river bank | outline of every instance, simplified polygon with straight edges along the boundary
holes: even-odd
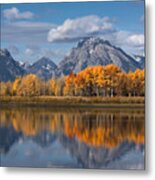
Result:
[[[38,107],[36,106],[51,107],[49,106],[56,107],[110,107],[115,108],[126,107],[130,108],[131,107],[144,107],[145,101],[144,97],[61,97],[49,96],[29,97],[11,96],[1,96],[0,99],[0,106],[32,106]]]

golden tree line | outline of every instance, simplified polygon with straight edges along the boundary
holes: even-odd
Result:
[[[112,96],[144,96],[145,86],[145,77],[144,70],[138,69],[134,72],[130,72],[126,73],[122,71],[119,67],[113,64],[111,64],[104,66],[100,66],[102,65],[96,66],[88,67],[76,74],[72,73],[66,76],[59,78],[54,78],[47,81],[42,80],[33,74],[29,74],[22,77],[18,77],[12,82],[0,82],[0,95],[3,96],[9,95],[16,96]]]

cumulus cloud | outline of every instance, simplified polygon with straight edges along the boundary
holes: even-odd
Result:
[[[114,31],[113,25],[111,20],[107,17],[101,18],[97,16],[93,15],[91,16],[87,16],[79,18],[73,19],[67,19],[62,25],[58,26],[55,28],[51,28],[51,29],[48,34],[48,40],[49,42],[68,41],[77,40],[81,38],[88,37],[94,35],[102,35],[112,31]]]
[[[100,18],[101,17],[90,15],[92,16],[87,16],[79,18],[73,19],[68,19],[64,21],[64,23],[56,27],[50,29],[47,38],[49,42],[62,42],[77,41],[82,38],[92,36],[98,36],[106,40],[108,40],[114,45],[122,48],[128,52],[131,52],[138,53],[144,49],[144,35],[139,33],[135,34],[136,33],[132,32],[121,30],[115,28],[112,20],[108,17]]]
[[[27,19],[31,19],[34,15],[32,12],[28,11],[20,12],[19,9],[15,8],[17,7],[11,7],[13,8],[3,10],[3,15],[6,19],[10,20],[14,20]]]
[[[105,40],[106,39],[113,42],[115,44],[119,46],[123,45],[123,46],[127,45],[125,46],[137,47],[144,46],[144,34],[136,34],[132,32],[119,30],[115,32],[105,36]]]
[[[144,46],[144,35],[142,34],[134,34],[130,36],[127,38],[127,43],[132,46],[138,46],[136,47]]]
[[[136,34],[133,32],[126,31],[120,30],[115,31],[117,32],[107,34],[103,36],[104,39],[109,41],[114,45],[123,49],[127,52],[132,54],[137,53],[135,54],[139,53],[137,54],[143,54],[144,48],[144,34],[138,33],[140,34]]]

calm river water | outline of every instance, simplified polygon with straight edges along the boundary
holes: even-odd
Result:
[[[1,123],[0,128],[0,144],[1,166],[15,166],[38,167],[52,167],[75,168],[88,168],[111,169],[144,169],[144,121],[144,109],[116,109],[108,108],[110,109],[102,108],[76,108],[71,109],[67,108],[56,109],[50,108],[29,108],[0,108],[0,119]]]

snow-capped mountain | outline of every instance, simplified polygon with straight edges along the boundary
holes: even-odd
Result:
[[[135,71],[137,68],[144,69],[145,57],[137,55],[131,56],[121,49],[112,45],[110,42],[97,37],[89,37],[91,38],[86,38],[80,41],[77,45],[77,47],[71,49],[70,53],[60,62],[58,66],[52,61],[48,57],[43,57],[34,63],[33,64],[25,63],[18,62],[14,60],[8,50],[4,49],[5,50],[0,50],[0,81],[4,81],[13,80],[18,76],[22,76],[22,75],[31,73],[35,74],[42,79],[47,80],[53,77],[57,77],[70,74],[72,72],[76,73],[84,69],[89,66],[104,65],[110,64],[114,64],[120,67],[124,72]]]
[[[144,69],[145,65],[145,57],[141,55],[134,55],[135,60],[139,63],[141,69]]]
[[[17,76],[21,76],[24,75],[25,71],[19,64],[18,62],[14,60],[10,53],[7,49],[0,49],[0,81],[10,81],[14,80]]]
[[[29,68],[32,64],[31,64],[27,61],[23,62],[25,61],[19,61],[20,66],[24,69],[25,69],[25,70]]]
[[[121,49],[112,45],[110,42],[97,37],[89,37],[91,38],[86,38],[78,43],[77,47],[72,49],[69,55],[64,58],[60,63],[58,66],[57,74],[59,75],[63,74],[65,75],[71,73],[69,72],[74,72],[76,73],[84,69],[88,66],[114,64],[120,67],[123,71],[127,72],[131,70],[132,71],[133,71],[138,68],[141,68],[138,62],[134,61],[136,60],[126,53]]]
[[[45,79],[46,80],[53,77],[55,73],[55,71],[57,67],[55,63],[48,58],[47,57],[43,57],[36,62],[30,66],[28,66],[27,71],[27,73],[30,73],[35,74],[42,79]]]

